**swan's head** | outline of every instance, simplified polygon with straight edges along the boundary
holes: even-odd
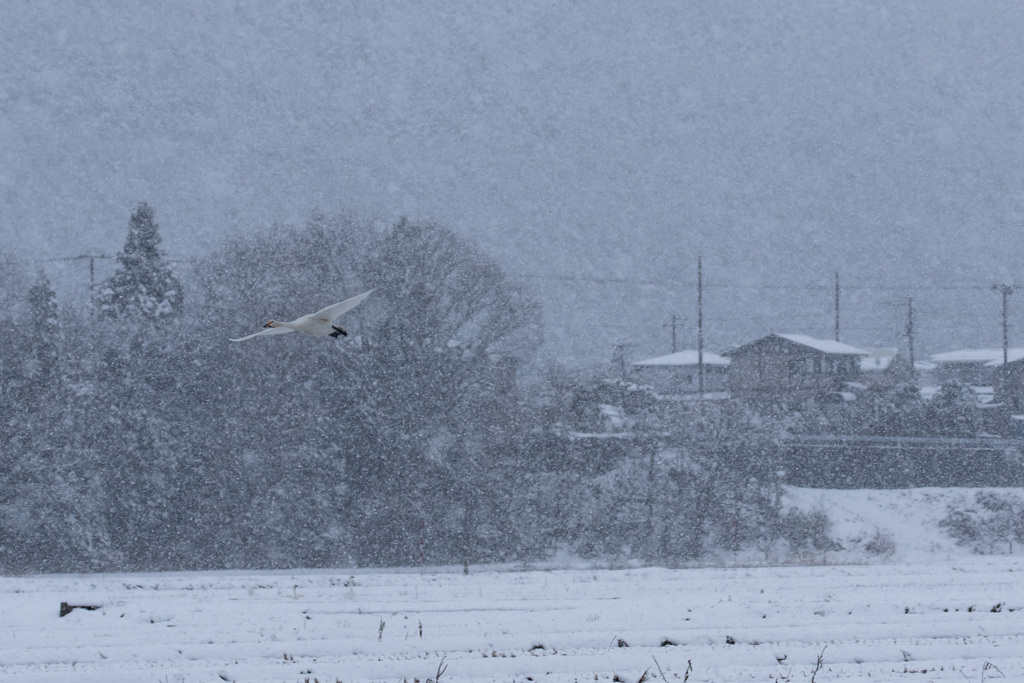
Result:
[[[272,320],[270,320],[262,327],[269,328],[273,328],[279,326],[277,325],[279,324]]]

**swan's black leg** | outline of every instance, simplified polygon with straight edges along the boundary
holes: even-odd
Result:
[[[347,336],[347,332],[340,327],[333,325],[331,326],[335,331],[328,335],[336,339],[340,336]]]

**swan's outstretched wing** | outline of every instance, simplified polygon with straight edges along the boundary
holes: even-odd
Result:
[[[254,337],[270,335],[278,335],[292,332],[295,330],[285,327],[277,327],[273,328],[268,328],[256,333],[237,339],[229,339],[233,342],[239,342],[254,338]]]
[[[357,306],[360,303],[375,290],[373,289],[343,301],[324,308],[314,313],[312,317],[318,319],[325,319],[332,322],[341,315]]]

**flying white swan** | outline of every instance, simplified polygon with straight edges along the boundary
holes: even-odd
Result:
[[[306,315],[289,322],[270,321],[264,325],[265,330],[237,339],[229,339],[233,342],[241,342],[258,336],[283,334],[295,331],[301,332],[315,336],[328,336],[336,338],[340,335],[347,335],[346,331],[339,326],[333,324],[335,319],[355,307],[375,290],[372,289],[364,293],[324,308],[312,314]]]

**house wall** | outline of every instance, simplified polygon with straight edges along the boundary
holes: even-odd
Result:
[[[940,385],[951,382],[959,382],[973,386],[993,386],[998,378],[999,368],[986,367],[984,362],[939,362],[933,372],[934,381]]]

